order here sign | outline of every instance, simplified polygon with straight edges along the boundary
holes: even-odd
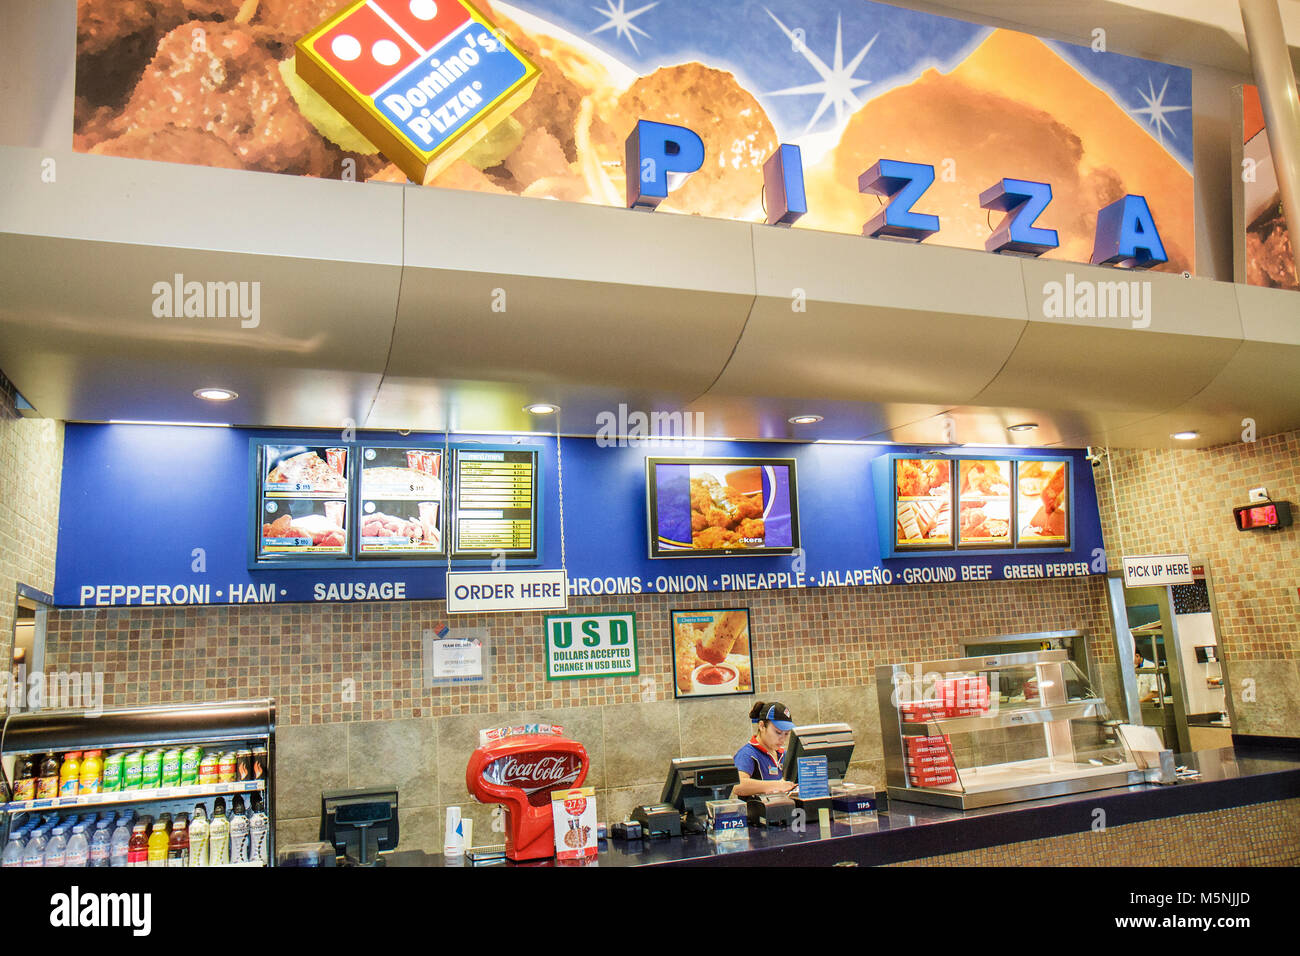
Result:
[[[567,583],[564,569],[514,572],[451,572],[447,573],[446,596],[448,613],[473,613],[536,610],[562,610],[567,608]]]
[[[1126,587],[1162,586],[1193,583],[1194,579],[1192,574],[1190,557],[1186,554],[1123,557],[1124,580]]]

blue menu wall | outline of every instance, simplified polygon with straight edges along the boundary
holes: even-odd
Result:
[[[1055,577],[1105,573],[1093,472],[1080,451],[1045,450],[1073,462],[1073,537],[1070,551],[984,554],[975,552],[883,558],[870,463],[888,453],[934,454],[937,450],[901,446],[704,441],[644,443],[642,447],[599,447],[594,439],[563,439],[564,524],[561,528],[556,438],[482,436],[482,444],[537,448],[541,473],[541,560],[528,566],[560,568],[562,533],[571,594],[624,594],[833,586],[903,586],[911,583]],[[248,567],[254,489],[249,474],[249,444],[256,437],[311,444],[337,444],[337,432],[168,426],[70,424],[66,430],[55,588],[56,604],[68,607],[423,599],[444,597],[446,563],[387,562],[381,566],[303,569]],[[676,455],[698,457],[779,457],[796,459],[801,551],[792,555],[649,559],[646,508],[645,458]],[[416,446],[441,445],[442,436],[358,432],[353,441]],[[978,456],[1024,455],[1029,449],[980,449]],[[453,568],[483,567],[455,561]],[[453,445],[475,438],[457,435]]]

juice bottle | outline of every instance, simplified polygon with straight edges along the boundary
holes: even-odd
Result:
[[[132,867],[148,865],[148,847],[149,837],[146,831],[146,822],[148,818],[138,821],[133,826],[131,835],[128,845],[127,865]]]
[[[169,838],[166,821],[159,819],[153,826],[152,831],[147,842],[147,864],[151,867],[162,867],[167,865],[167,860],[169,844]]]
[[[77,796],[79,791],[79,779],[82,753],[77,751],[65,753],[60,771],[59,790],[59,796]]]
[[[225,802],[223,797],[217,797],[214,803],[213,817],[209,825],[209,865],[214,866],[224,865],[230,863],[229,850],[230,825],[225,813]]]
[[[81,764],[79,782],[79,791],[83,794],[97,794],[101,792],[103,771],[103,752],[99,750],[90,750],[85,752]]]
[[[203,804],[197,804],[189,826],[189,866],[207,866],[209,861],[209,826]]]
[[[123,788],[123,764],[125,753],[118,751],[103,758],[102,792],[115,792]]]
[[[185,814],[179,814],[173,825],[168,848],[168,866],[175,867],[183,867],[188,865],[189,859],[189,845],[187,819]]]
[[[15,762],[13,800],[18,801],[26,801],[34,799],[36,795],[37,779],[39,772],[39,759],[37,755],[24,755],[17,758]]]
[[[40,799],[57,797],[59,788],[60,760],[53,752],[43,755],[40,764],[39,776],[37,780],[36,796]]]

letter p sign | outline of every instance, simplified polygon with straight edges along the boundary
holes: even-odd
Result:
[[[684,127],[640,120],[626,142],[625,160],[627,208],[655,209],[671,190],[679,187],[689,175],[702,167],[705,156],[704,143],[696,133]]]

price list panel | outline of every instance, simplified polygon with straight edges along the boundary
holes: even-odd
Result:
[[[457,449],[454,458],[454,556],[462,558],[492,558],[496,551],[515,558],[535,558],[537,554],[537,452],[524,450],[472,451]]]

